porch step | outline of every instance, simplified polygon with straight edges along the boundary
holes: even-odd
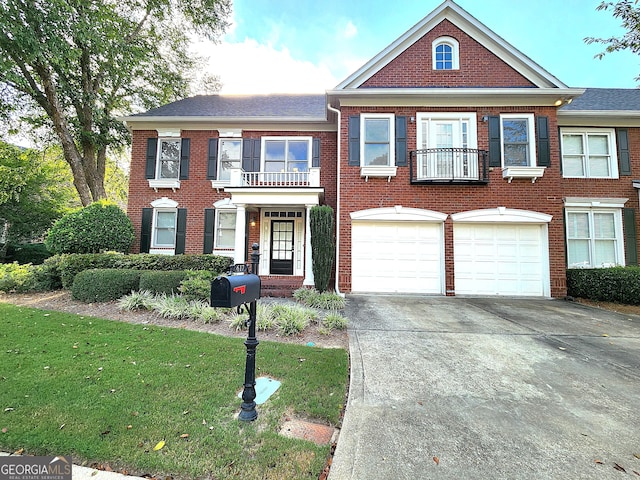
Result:
[[[261,296],[266,297],[276,297],[280,298],[291,297],[294,291],[302,286],[304,278],[301,276],[278,276],[266,275],[264,276],[260,276],[261,284]]]

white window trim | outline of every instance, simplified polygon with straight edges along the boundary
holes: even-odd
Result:
[[[150,249],[150,253],[174,253],[176,244],[175,232],[177,228],[177,209],[164,207],[165,208],[154,208],[153,216],[151,244]],[[174,233],[173,244],[159,244],[156,242],[157,234],[157,222],[158,214],[166,212],[174,213]]]
[[[455,38],[447,36],[442,36],[435,39],[432,43],[432,66],[433,70],[444,71],[459,70],[459,42]],[[436,69],[436,47],[442,44],[449,45],[452,49],[452,69]]]
[[[369,177],[387,177],[388,181],[397,174],[397,168],[395,165],[395,115],[392,113],[362,113],[360,117],[360,161],[361,175],[367,182]],[[382,119],[389,119],[389,165],[364,165],[365,137],[365,131],[366,119]]]
[[[313,137],[309,136],[266,136],[261,138],[261,156],[260,160],[261,164],[261,171],[265,173],[266,153],[266,141],[286,141],[287,143],[290,141],[303,141],[303,140],[307,142],[307,153],[308,171],[312,165],[312,143]]]
[[[563,167],[563,178],[590,178],[613,179],[619,179],[617,148],[615,129],[611,128],[591,128],[563,127],[560,131],[560,137]],[[597,134],[601,135],[605,134],[609,137],[610,176],[596,176],[588,174],[588,161],[585,167],[585,175],[579,176],[568,175],[565,173],[564,162],[564,134]]]
[[[505,158],[503,128],[503,119],[527,119],[528,149],[530,164],[526,166],[515,166],[517,168],[530,168],[537,167],[536,148],[535,123],[534,114],[524,113],[519,113],[515,114],[500,114],[500,122],[501,156],[503,168],[515,168],[512,166],[508,166],[504,164]]]
[[[236,205],[232,203],[230,198],[224,198],[214,203],[213,206],[215,210],[214,227],[214,231],[213,233],[214,237],[213,254],[218,254],[228,256],[233,256],[235,249],[235,245],[230,248],[220,248],[218,245],[218,234],[217,236],[219,221],[219,213],[224,212],[233,212],[237,214],[237,210]]]
[[[180,147],[180,152],[178,160],[178,176],[175,178],[160,178],[161,164],[161,147],[163,141],[177,141],[181,142],[181,138],[178,133],[176,137],[175,132],[163,131],[164,136],[158,138],[158,143],[156,153],[156,162],[154,178],[148,180],[149,187],[153,188],[156,193],[160,189],[172,189],[173,192],[180,188],[180,181],[179,177],[180,173],[180,166],[181,144]]]
[[[608,205],[603,203],[600,207],[572,206],[565,207],[565,233],[567,253],[567,268],[605,268],[615,266],[625,266],[622,208],[615,203]],[[569,223],[568,219],[570,213],[589,213],[589,222],[590,236],[589,240],[590,256],[593,262],[594,256],[593,219],[593,213],[605,213],[609,214],[613,213],[614,217],[615,245],[616,264],[590,265],[571,265],[568,263],[569,259]],[[621,199],[611,199],[615,201]]]
[[[217,188],[221,186],[226,186],[231,183],[231,179],[223,180],[219,179],[220,173],[222,170],[221,166],[222,144],[223,141],[240,141],[240,149],[239,168],[242,168],[242,139],[235,137],[220,137],[218,140],[218,149],[216,161],[216,180],[211,180],[212,188]]]

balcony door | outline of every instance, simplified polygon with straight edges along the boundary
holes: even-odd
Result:
[[[270,273],[274,275],[293,275],[294,239],[294,220],[271,220],[271,250]]]

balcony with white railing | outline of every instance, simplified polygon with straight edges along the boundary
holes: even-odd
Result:
[[[482,150],[463,148],[433,148],[410,151],[410,176],[412,184],[488,184],[488,153]]]
[[[312,167],[307,171],[275,172],[247,172],[239,168],[231,169],[230,174],[229,181],[224,184],[225,187],[272,187],[285,188],[292,187],[296,188],[303,187],[320,187],[320,168],[316,167]],[[220,186],[218,181],[214,187]]]

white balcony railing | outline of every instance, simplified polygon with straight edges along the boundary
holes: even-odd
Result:
[[[288,172],[246,172],[241,169],[232,169],[230,172],[230,180],[226,186],[235,187],[320,187],[320,168],[314,167],[308,171]]]

